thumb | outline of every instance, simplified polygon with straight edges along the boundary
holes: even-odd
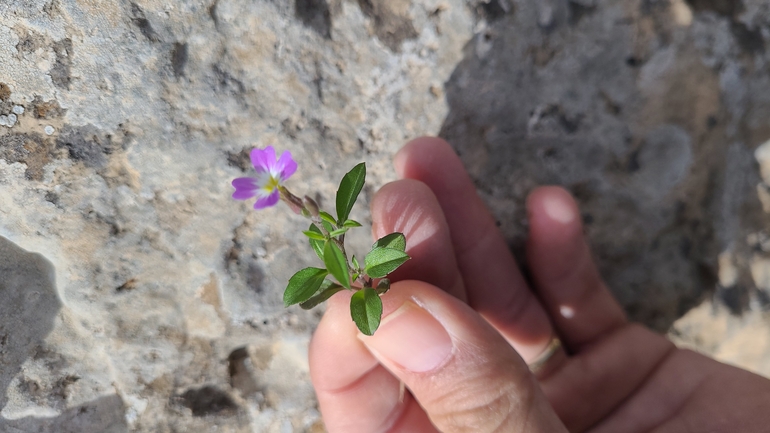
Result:
[[[359,334],[360,339],[381,363],[405,384],[439,430],[446,433],[459,432],[486,432],[499,431],[543,433],[563,432],[567,431],[554,413],[524,361],[503,338],[489,324],[467,305],[434,286],[418,281],[404,281],[395,284],[383,298],[384,317],[381,325],[372,337]]]

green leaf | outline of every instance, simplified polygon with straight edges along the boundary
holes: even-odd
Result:
[[[336,237],[345,234],[349,229],[345,227],[339,229],[331,231],[330,234],[331,237]]]
[[[334,225],[338,224],[337,223],[333,216],[327,212],[321,211],[319,213],[320,218],[330,224]]]
[[[365,270],[366,274],[373,278],[381,278],[386,276],[411,258],[405,253],[397,249],[378,247],[369,252],[365,258]]]
[[[353,255],[351,261],[354,269],[360,269],[361,268],[359,263],[355,255]]]
[[[286,307],[298,303],[303,302],[312,297],[320,287],[328,273],[326,269],[309,267],[299,271],[292,276],[284,293],[284,303]]]
[[[325,238],[321,232],[313,225],[312,227],[316,228],[316,231],[311,230],[303,231],[303,235],[304,234],[310,239],[322,241],[322,242],[325,241]]]
[[[323,260],[323,251],[325,240],[322,232],[315,224],[311,224],[307,232],[312,232],[316,234],[316,237],[312,237],[305,232],[304,232],[310,239],[310,244],[313,249],[321,260]],[[329,232],[333,231],[333,226],[325,221],[322,221],[324,228]],[[317,238],[318,235],[321,238]]]
[[[332,241],[325,242],[323,253],[323,260],[330,273],[335,277],[340,284],[349,289],[351,288],[349,271],[348,270],[347,262],[340,248]]]
[[[366,169],[364,162],[357,165],[343,177],[336,195],[336,207],[338,220],[338,225],[347,220],[351,210],[357,198],[365,183]]]
[[[365,288],[358,291],[352,296],[350,306],[352,319],[356,324],[358,328],[363,334],[371,336],[379,326],[381,319],[383,309],[382,302],[374,289],[370,288]]]
[[[358,222],[354,220],[347,220],[343,223],[343,227],[352,228],[361,227],[362,225]]]
[[[329,280],[324,280],[323,283],[315,295],[308,299],[307,301],[300,303],[300,308],[307,310],[311,309],[327,300],[332,296],[345,288]]]
[[[401,233],[396,232],[387,235],[381,238],[374,243],[372,249],[381,248],[389,248],[399,250],[404,252],[406,247],[406,241],[405,236]]]
[[[320,229],[313,224],[311,224],[307,232],[312,232],[317,234],[317,235],[321,236],[321,240],[315,239],[309,236],[309,242],[311,246],[321,260],[323,260],[323,250],[325,241],[322,233]]]

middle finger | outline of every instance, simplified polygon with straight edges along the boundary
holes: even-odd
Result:
[[[449,230],[449,238],[442,241],[450,245],[465,286],[469,305],[477,311],[504,336],[526,361],[534,360],[545,348],[554,334],[548,315],[528,287],[492,217],[479,197],[461,162],[447,142],[436,138],[421,138],[408,143],[396,156],[396,166],[402,177],[415,179],[425,183],[435,195],[446,219]]]

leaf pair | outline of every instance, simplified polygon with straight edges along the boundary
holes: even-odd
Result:
[[[284,293],[284,303],[286,307],[299,303],[303,309],[310,309],[324,302],[343,289],[340,285],[325,279],[329,272],[325,269],[309,267],[298,271],[289,281],[288,287]],[[368,287],[355,292],[350,300],[351,316],[360,331],[366,335],[372,335],[380,324],[382,313],[382,303],[378,293],[375,289]]]

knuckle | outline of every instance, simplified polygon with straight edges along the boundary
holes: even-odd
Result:
[[[432,420],[444,432],[476,432],[480,433],[525,431],[522,429],[527,425],[529,416],[532,410],[536,394],[536,385],[529,377],[520,381],[510,380],[510,375],[498,375],[480,379],[476,377],[463,381],[443,395],[436,399],[431,406],[444,409],[430,411]]]

